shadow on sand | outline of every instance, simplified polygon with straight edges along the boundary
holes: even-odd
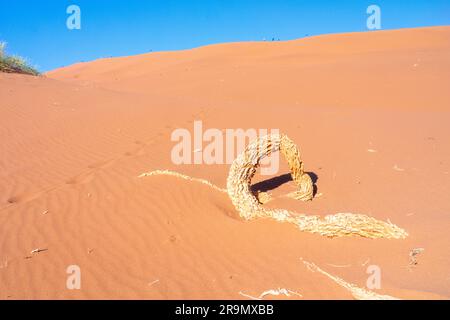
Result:
[[[291,181],[292,181],[292,178],[290,173],[288,173],[259,182],[252,185],[251,188],[252,192],[256,193],[259,192],[265,192],[276,189],[277,188],[282,185]],[[306,172],[311,178],[311,179],[313,183],[313,195],[315,196],[317,192],[317,188],[316,183],[318,179],[318,177],[316,173],[312,172]]]

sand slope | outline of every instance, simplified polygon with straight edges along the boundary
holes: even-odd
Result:
[[[77,64],[50,72],[43,78],[0,73],[0,299],[37,298],[128,298],[149,299],[208,298],[247,299],[238,292],[256,297],[268,289],[285,288],[302,294],[283,298],[300,299],[353,299],[350,292],[322,274],[308,269],[302,261],[312,262],[329,273],[361,287],[365,287],[368,265],[379,265],[382,272],[382,289],[376,292],[402,298],[450,298],[450,259],[448,255],[450,218],[448,191],[450,187],[450,93],[447,88],[450,81],[450,27],[430,28],[320,36],[286,42],[266,42],[214,45],[187,51],[156,53]],[[300,146],[307,171],[317,174],[317,191],[323,195],[306,204],[282,196],[295,188],[290,181],[270,191],[275,199],[266,205],[319,215],[341,212],[365,213],[381,220],[389,220],[407,230],[410,235],[406,240],[372,240],[361,238],[330,239],[300,232],[293,226],[269,220],[246,222],[239,219],[227,195],[203,185],[166,176],[138,178],[141,173],[157,169],[172,169],[225,187],[229,165],[173,165],[170,156],[172,131],[177,128],[192,129],[194,120],[202,120],[205,128],[276,128],[285,133]],[[81,267],[81,290],[68,290],[66,268],[74,264]],[[426,249],[417,257],[418,265],[408,269],[410,251],[415,248]],[[283,164],[278,176],[287,173],[287,165]],[[48,249],[38,253],[30,253],[35,249]],[[271,177],[258,177],[257,182]]]

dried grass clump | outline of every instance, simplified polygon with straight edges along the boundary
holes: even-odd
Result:
[[[280,135],[276,134],[263,137],[252,142],[235,160],[231,166],[227,182],[227,191],[234,205],[244,219],[250,220],[259,217],[266,217],[273,218],[279,221],[294,223],[303,231],[320,234],[329,237],[334,237],[355,235],[370,238],[404,238],[408,235],[404,230],[389,222],[380,221],[362,214],[342,213],[327,216],[323,219],[317,216],[309,216],[282,209],[265,209],[251,190],[251,181],[262,159],[274,152],[280,151],[288,162],[293,180],[299,188],[295,193],[295,198],[304,201],[312,200],[313,194],[313,184],[309,175],[305,173],[298,148],[286,135]]]
[[[329,237],[358,236],[369,238],[390,238],[397,239],[406,238],[406,231],[389,222],[380,221],[362,214],[340,213],[323,217],[302,214],[282,209],[267,209],[262,205],[270,200],[270,195],[263,192],[254,194],[251,189],[251,181],[257,170],[262,159],[277,151],[281,152],[288,162],[293,181],[298,186],[298,190],[289,196],[302,201],[307,201],[313,199],[313,183],[309,175],[305,174],[298,147],[285,135],[273,134],[254,140],[232,163],[227,181],[227,189],[223,189],[204,179],[193,178],[173,171],[165,170],[158,170],[142,174],[138,177],[143,177],[159,175],[168,175],[204,184],[220,192],[227,193],[242,218],[249,220],[260,217],[265,218],[271,218],[281,222],[287,222],[295,224],[303,231],[314,233]]]
[[[292,178],[299,188],[296,194],[296,198],[304,201],[311,200],[313,196],[313,184],[310,176],[304,173],[299,151],[295,144],[286,136],[276,134],[274,135],[268,135],[254,141],[235,159],[231,166],[227,181],[227,189],[230,198],[242,217],[248,220],[258,217],[271,217],[273,212],[264,208],[255,196],[251,189],[251,180],[255,174],[259,166],[262,159],[277,151],[281,152],[287,160],[290,168]]]

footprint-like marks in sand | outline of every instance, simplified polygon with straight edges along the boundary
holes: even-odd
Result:
[[[55,187],[48,189],[32,193],[24,193],[19,195],[15,195],[10,197],[6,200],[6,205],[1,208],[0,209],[1,210],[5,209],[13,205],[15,205],[23,203],[34,200],[35,199],[48,192],[58,189]]]
[[[90,182],[93,179],[96,172],[96,170],[91,170],[93,171],[86,172],[73,177],[66,181],[66,184],[70,185],[74,185],[83,184]]]
[[[124,155],[126,157],[142,156],[146,154],[145,150],[145,146],[142,147],[132,151],[125,152]]]
[[[94,178],[96,173],[101,170],[106,169],[110,167],[116,163],[120,158],[116,159],[112,159],[101,161],[96,162],[88,166],[88,171],[84,172],[73,177],[66,181],[66,184],[73,185],[84,184],[89,182]]]
[[[145,149],[153,145],[165,136],[170,136],[170,132],[174,129],[182,126],[179,124],[174,124],[172,125],[166,125],[163,130],[157,133],[146,142],[139,140],[134,140],[134,145],[139,147],[131,151],[127,151],[123,155],[116,158],[96,162],[87,166],[87,170],[66,180],[65,183],[43,190],[33,193],[12,196],[6,200],[6,205],[0,208],[1,211],[11,206],[31,201],[45,194],[62,188],[69,185],[73,186],[88,183],[94,179],[97,173],[101,170],[107,169],[119,161],[126,158],[141,156],[146,154]],[[192,115],[192,119],[183,122],[191,124],[196,120],[210,112],[214,108],[201,108],[201,111]],[[228,210],[223,210],[232,216]]]
[[[89,169],[103,169],[113,165],[115,162],[115,160],[111,159],[112,160],[101,161],[94,163],[88,166]]]
[[[7,199],[7,203],[12,204],[16,203],[20,203],[22,199],[22,197],[20,196],[12,196],[14,197],[9,197],[11,198]]]

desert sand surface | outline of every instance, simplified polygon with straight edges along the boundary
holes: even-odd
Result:
[[[54,70],[41,77],[0,73],[0,299],[249,299],[271,289],[285,289],[289,295],[261,296],[265,299],[356,299],[350,290],[310,265],[365,289],[370,264],[381,269],[381,288],[372,291],[401,299],[450,299],[450,89],[450,26],[399,30],[327,35],[284,42],[254,42],[213,45],[184,51],[152,53],[129,57],[102,59]],[[169,176],[138,177],[144,172],[169,169],[225,188],[229,165],[175,165],[171,159],[171,133],[178,128],[193,130],[193,122],[202,120],[204,128],[280,129],[300,147],[306,171],[316,176],[316,197],[307,203],[284,197],[296,187],[282,176],[290,172],[283,158],[279,172],[273,176],[256,176],[254,180],[267,188],[274,199],[265,206],[321,216],[342,212],[360,213],[395,224],[409,232],[407,239],[370,239],[359,237],[329,238],[299,231],[294,225],[269,219],[241,220],[226,193],[219,192],[206,185]],[[81,271],[81,290],[67,290],[67,266],[78,265]],[[410,255],[411,250],[423,248],[413,265]]]

